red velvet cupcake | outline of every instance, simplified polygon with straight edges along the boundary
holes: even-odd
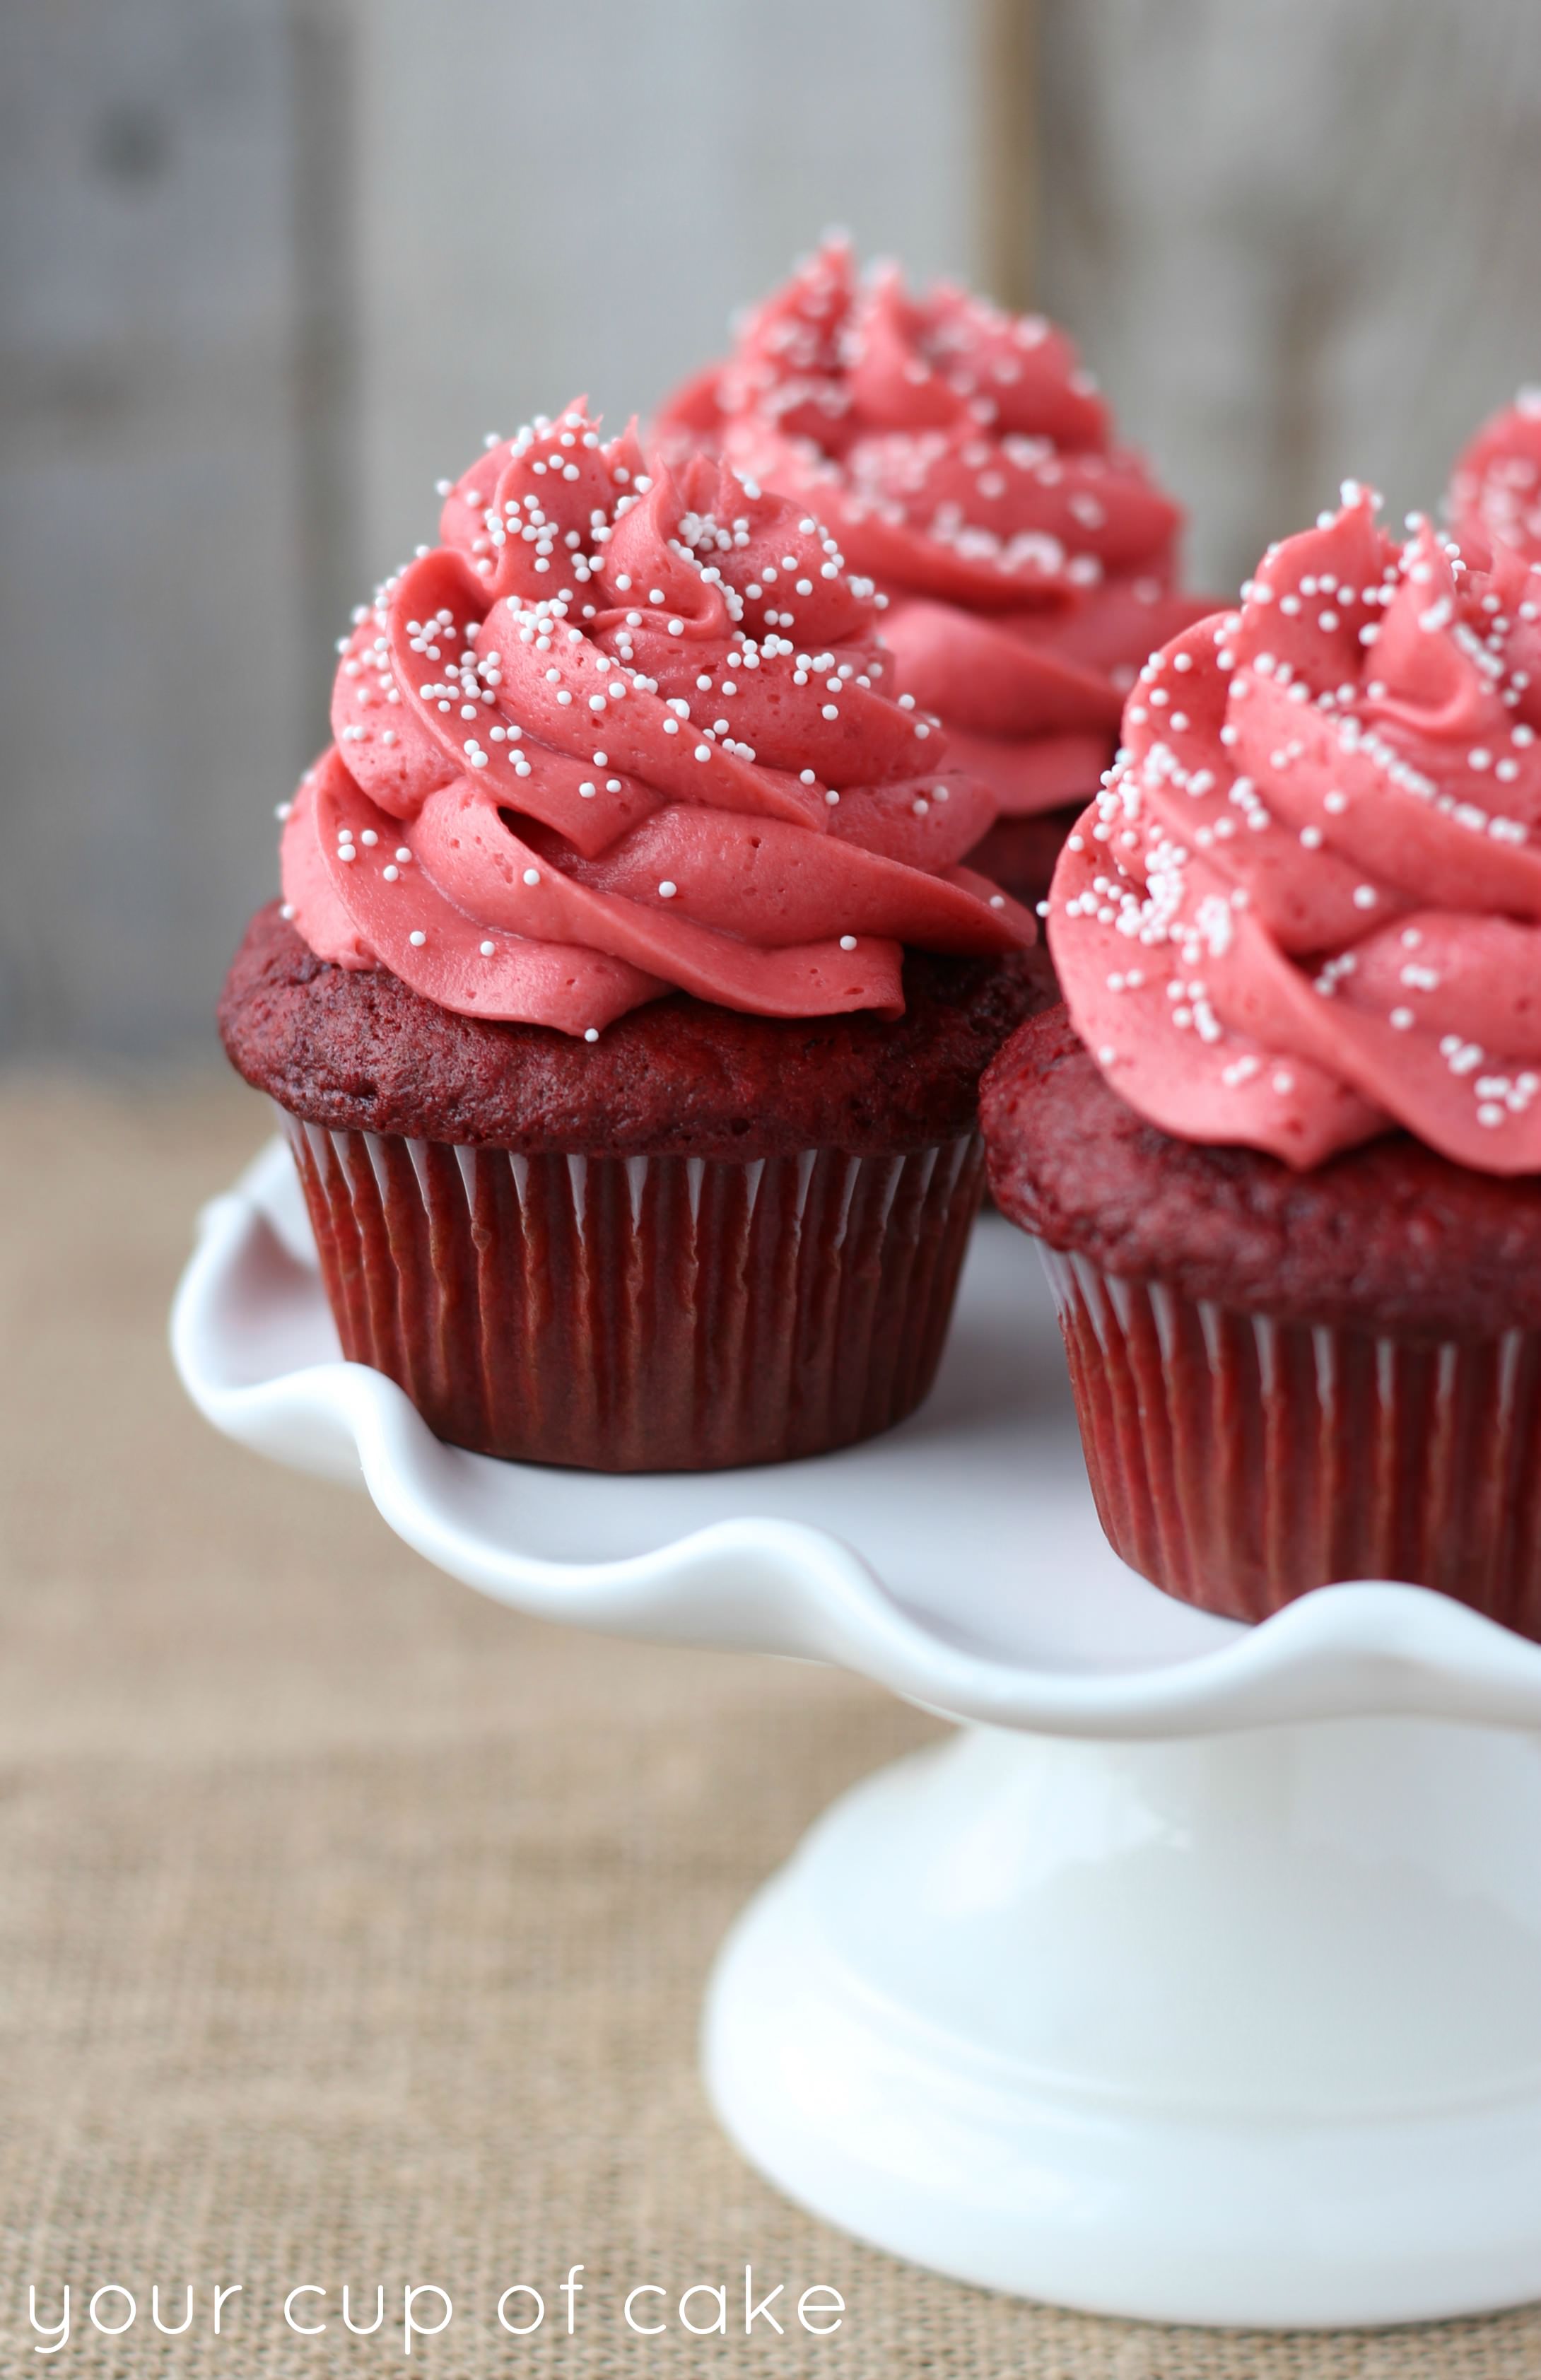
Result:
[[[574,408],[485,455],[447,495],[439,548],[423,552],[358,614],[336,676],[333,747],[302,784],[284,829],[284,905],[255,921],[226,984],[220,1022],[233,1062],[285,1112],[345,1352],[395,1377],[442,1437],[489,1452],[613,1470],[715,1467],[812,1453],[889,1426],[919,1402],[935,1369],[982,1173],[973,1111],[979,1069],[1043,994],[1031,917],[960,861],[993,808],[989,794],[951,765],[937,721],[888,697],[872,593],[806,511],[699,457],[673,474]]]
[[[954,759],[992,787],[1001,814],[972,857],[1025,901],[1043,893],[1063,838],[1112,759],[1122,698],[1147,652],[1209,607],[1173,589],[1179,512],[1132,452],[1112,446],[1110,413],[1064,334],[1037,316],[1013,318],[948,284],[912,298],[892,267],[859,282],[848,243],[831,240],[749,316],[733,354],[675,392],[660,417],[664,433],[706,442],[766,485],[785,490],[831,523],[844,551],[890,599],[883,629],[905,688],[945,720]]]
[[[1420,522],[1400,548],[1376,528],[1373,500],[1350,488],[1340,514],[1269,551],[1238,611],[1191,628],[1149,662],[1125,712],[1125,744],[1109,785],[1069,840],[1050,895],[1050,937],[1068,1010],[1021,1030],[987,1075],[981,1107],[996,1201],[1050,1251],[1093,1488],[1110,1537],[1122,1557],[1170,1591],[1230,1616],[1257,1620],[1314,1585],[1377,1575],[1438,1587],[1533,1637],[1541,1637],[1541,579],[1512,549],[1462,548]]]

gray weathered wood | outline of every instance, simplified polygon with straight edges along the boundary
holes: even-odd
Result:
[[[1195,566],[1216,587],[1234,586],[1268,539],[1309,521],[1350,475],[1380,487],[1391,519],[1438,500],[1452,453],[1479,416],[1541,372],[1541,17],[1534,0],[1040,0],[1040,301],[1073,323],[1122,416],[1193,506]]]
[[[464,467],[481,439],[586,391],[613,421],[652,404],[679,377],[725,345],[730,310],[774,284],[827,224],[845,223],[865,249],[902,253],[922,274],[977,265],[976,60],[973,6],[928,0],[642,0],[629,7],[555,8],[528,0],[360,0],[370,30],[359,45],[363,266],[360,329],[365,544],[371,567],[393,565],[429,528],[433,479]]]
[[[296,691],[300,650],[292,438],[291,113],[286,30],[279,0],[26,0],[6,21],[0,204],[6,237],[0,507],[6,563],[0,625],[6,828],[0,886],[0,1047],[155,1050],[209,1038],[209,1007],[243,912],[272,880],[272,807],[299,754]]]
[[[0,625],[6,843],[0,880],[0,1051],[69,1047],[142,1053],[208,1042],[212,995],[242,919],[274,882],[273,806],[323,735],[333,640],[374,578],[432,530],[434,478],[465,464],[484,434],[586,389],[617,420],[725,342],[729,309],[775,279],[831,219],[930,270],[975,266],[973,21],[940,0],[641,0],[632,8],[555,9],[530,0],[21,0],[1,23],[0,200],[7,230],[0,512],[8,564]]]
[[[1020,312],[1033,304],[1038,205],[1037,0],[978,0],[977,31],[978,138],[978,270],[981,287],[998,303]]]
[[[1451,452],[1478,415],[1541,367],[1541,14],[1535,0],[650,0],[553,8],[547,0],[18,0],[0,15],[0,494],[4,848],[0,859],[0,1050],[160,1051],[203,1044],[219,975],[244,916],[274,882],[273,806],[322,737],[333,640],[372,580],[432,531],[434,478],[465,463],[482,437],[584,389],[616,419],[722,344],[729,310],[770,285],[829,221],[928,273],[972,273],[1010,302],[1025,291],[1070,322],[1121,411],[1194,511],[1195,567],[1217,588],[1233,584],[1266,540],[1310,517],[1351,472],[1384,486],[1391,513],[1437,499]]]

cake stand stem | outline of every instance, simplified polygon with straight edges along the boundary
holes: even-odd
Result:
[[[725,2126],[753,2162],[797,2201],[874,2244],[968,2281],[1103,2313],[1166,2321],[1278,2326],[1383,2324],[1477,2312],[1541,2295],[1541,1738],[1417,1719],[1338,1720],[1176,1742],[1095,1743],[971,1730],[873,1776],[833,1805],[740,1920],[722,1951],[708,1996],[705,2049],[708,2086]]]

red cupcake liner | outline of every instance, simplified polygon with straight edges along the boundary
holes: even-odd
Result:
[[[1436,1588],[1533,1639],[1541,1639],[1541,1333],[1515,1330],[1487,1340],[1426,1342],[1280,1320],[1183,1297],[1163,1284],[1107,1276],[1082,1257],[1040,1249],[1056,1295],[1093,1496],[1106,1534],[1122,1560],[1172,1595],[1224,1616],[1256,1622],[1317,1585],[1353,1579],[1399,1581]]]
[[[883,1431],[917,1406],[935,1377],[983,1179],[982,1144],[972,1134],[912,1153],[860,1157],[828,1149],[756,1160],[528,1155],[322,1128],[285,1115],[344,1353],[395,1379],[442,1439],[501,1457],[620,1472],[720,1468],[809,1456]]]

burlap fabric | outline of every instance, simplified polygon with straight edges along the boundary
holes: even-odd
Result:
[[[259,2380],[404,2367],[448,2374],[840,2374],[843,2380],[1491,2380],[1541,2372],[1541,2313],[1378,2336],[1269,2338],[1149,2329],[1021,2305],[945,2283],[854,2246],[779,2202],[718,2136],[695,2078],[695,2023],[707,1962],[733,1912],[844,1782],[925,1737],[928,1723],[855,1682],[795,1666],[623,1648],[521,1621],[436,1575],[396,1544],[362,1500],[281,1473],[220,1442],[184,1405],[164,1353],[164,1309],[199,1200],[225,1182],[265,1128],[256,1105],[217,1083],[145,1097],[30,1083],[0,1093],[5,1338],[0,1845],[5,2132],[0,2199],[0,2373],[224,2374]],[[736,2307],[746,2261],[760,2283],[837,2288],[849,2309],[835,2337],[632,2337],[619,2317],[628,2287],[730,2281]],[[451,2327],[402,2357],[400,2292],[413,2283],[450,2292]],[[524,2343],[497,2330],[497,2296],[515,2281],[540,2288],[552,2313]],[[115,2342],[87,2326],[86,2301],[105,2283],[135,2291],[136,2324]],[[330,2327],[309,2338],[284,2327],[283,2295],[302,2282],[330,2289],[296,2311]],[[72,2334],[46,2359],[27,2313],[56,2323],[69,2284]],[[388,2293],[383,2331],[352,2338],[340,2326],[342,2284],[359,2321]],[[585,2265],[576,2332],[566,2336],[555,2282]],[[152,2284],[164,2321],[195,2320],[176,2339],[152,2329]],[[216,2338],[212,2289],[238,2282]]]

